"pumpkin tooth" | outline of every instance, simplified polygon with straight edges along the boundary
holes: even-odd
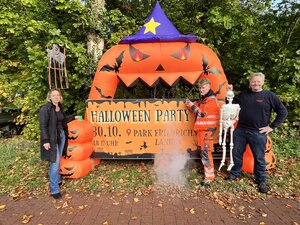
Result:
[[[132,74],[118,74],[119,79],[128,87],[130,87],[139,77],[138,75]]]
[[[141,80],[149,86],[152,87],[156,86],[160,79],[165,83],[172,87],[173,86],[178,83],[179,79],[183,79],[192,85],[198,80],[200,76],[200,72],[193,72],[183,73],[180,72],[176,73],[156,73],[144,75],[126,74],[118,74],[119,79],[128,87],[132,86],[135,82],[136,83],[137,79]]]
[[[199,72],[189,72],[182,74],[182,78],[186,81],[190,83],[192,85],[194,85],[199,78],[200,78],[201,72],[197,71]]]
[[[141,80],[147,84],[148,86],[153,87],[157,85],[158,82],[159,84],[159,76],[158,76],[155,74],[149,74],[149,75],[141,77],[139,77],[140,79]]]

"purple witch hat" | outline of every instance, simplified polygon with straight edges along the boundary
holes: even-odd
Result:
[[[193,34],[183,35],[179,33],[179,32],[165,14],[160,6],[158,2],[157,2],[151,14],[146,21],[143,27],[134,35],[124,38],[119,42],[122,44],[128,44],[146,42],[190,42],[196,42],[197,37]]]

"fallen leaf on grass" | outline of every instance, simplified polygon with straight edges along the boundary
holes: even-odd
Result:
[[[238,208],[240,212],[243,212],[245,207],[243,206],[239,206]]]
[[[136,203],[140,201],[138,198],[134,198],[134,202],[136,202]]]
[[[108,221],[104,221],[103,224],[104,225],[109,225]]]
[[[136,195],[142,195],[144,193],[140,190],[142,189],[138,189],[136,192]]]
[[[286,204],[285,207],[288,208],[293,208],[293,206],[289,204]]]
[[[16,157],[15,162],[18,162],[21,158],[22,157]]]
[[[259,225],[265,225],[265,222],[259,222]]]
[[[222,206],[224,206],[226,204],[222,201],[220,199],[217,203]]]
[[[10,195],[14,200],[18,198],[19,198],[19,194],[17,193],[10,193]]]
[[[137,218],[137,216],[132,216],[131,218],[132,220],[136,220]]]
[[[23,215],[22,222],[23,224],[27,224],[33,216],[34,215]]]

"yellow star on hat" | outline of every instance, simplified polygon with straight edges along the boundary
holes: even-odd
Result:
[[[145,34],[149,32],[153,32],[151,33],[156,34],[156,27],[160,26],[160,23],[154,21],[154,20],[153,16],[150,21],[144,25],[145,27],[144,35]]]

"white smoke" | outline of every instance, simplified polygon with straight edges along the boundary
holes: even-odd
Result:
[[[189,156],[187,152],[183,152],[178,149],[174,148],[173,150],[167,152],[161,151],[155,155],[154,164],[154,171],[156,175],[157,179],[156,184],[161,185],[173,185],[181,187],[186,185],[186,178],[184,172],[185,166],[188,160],[189,160]]]

